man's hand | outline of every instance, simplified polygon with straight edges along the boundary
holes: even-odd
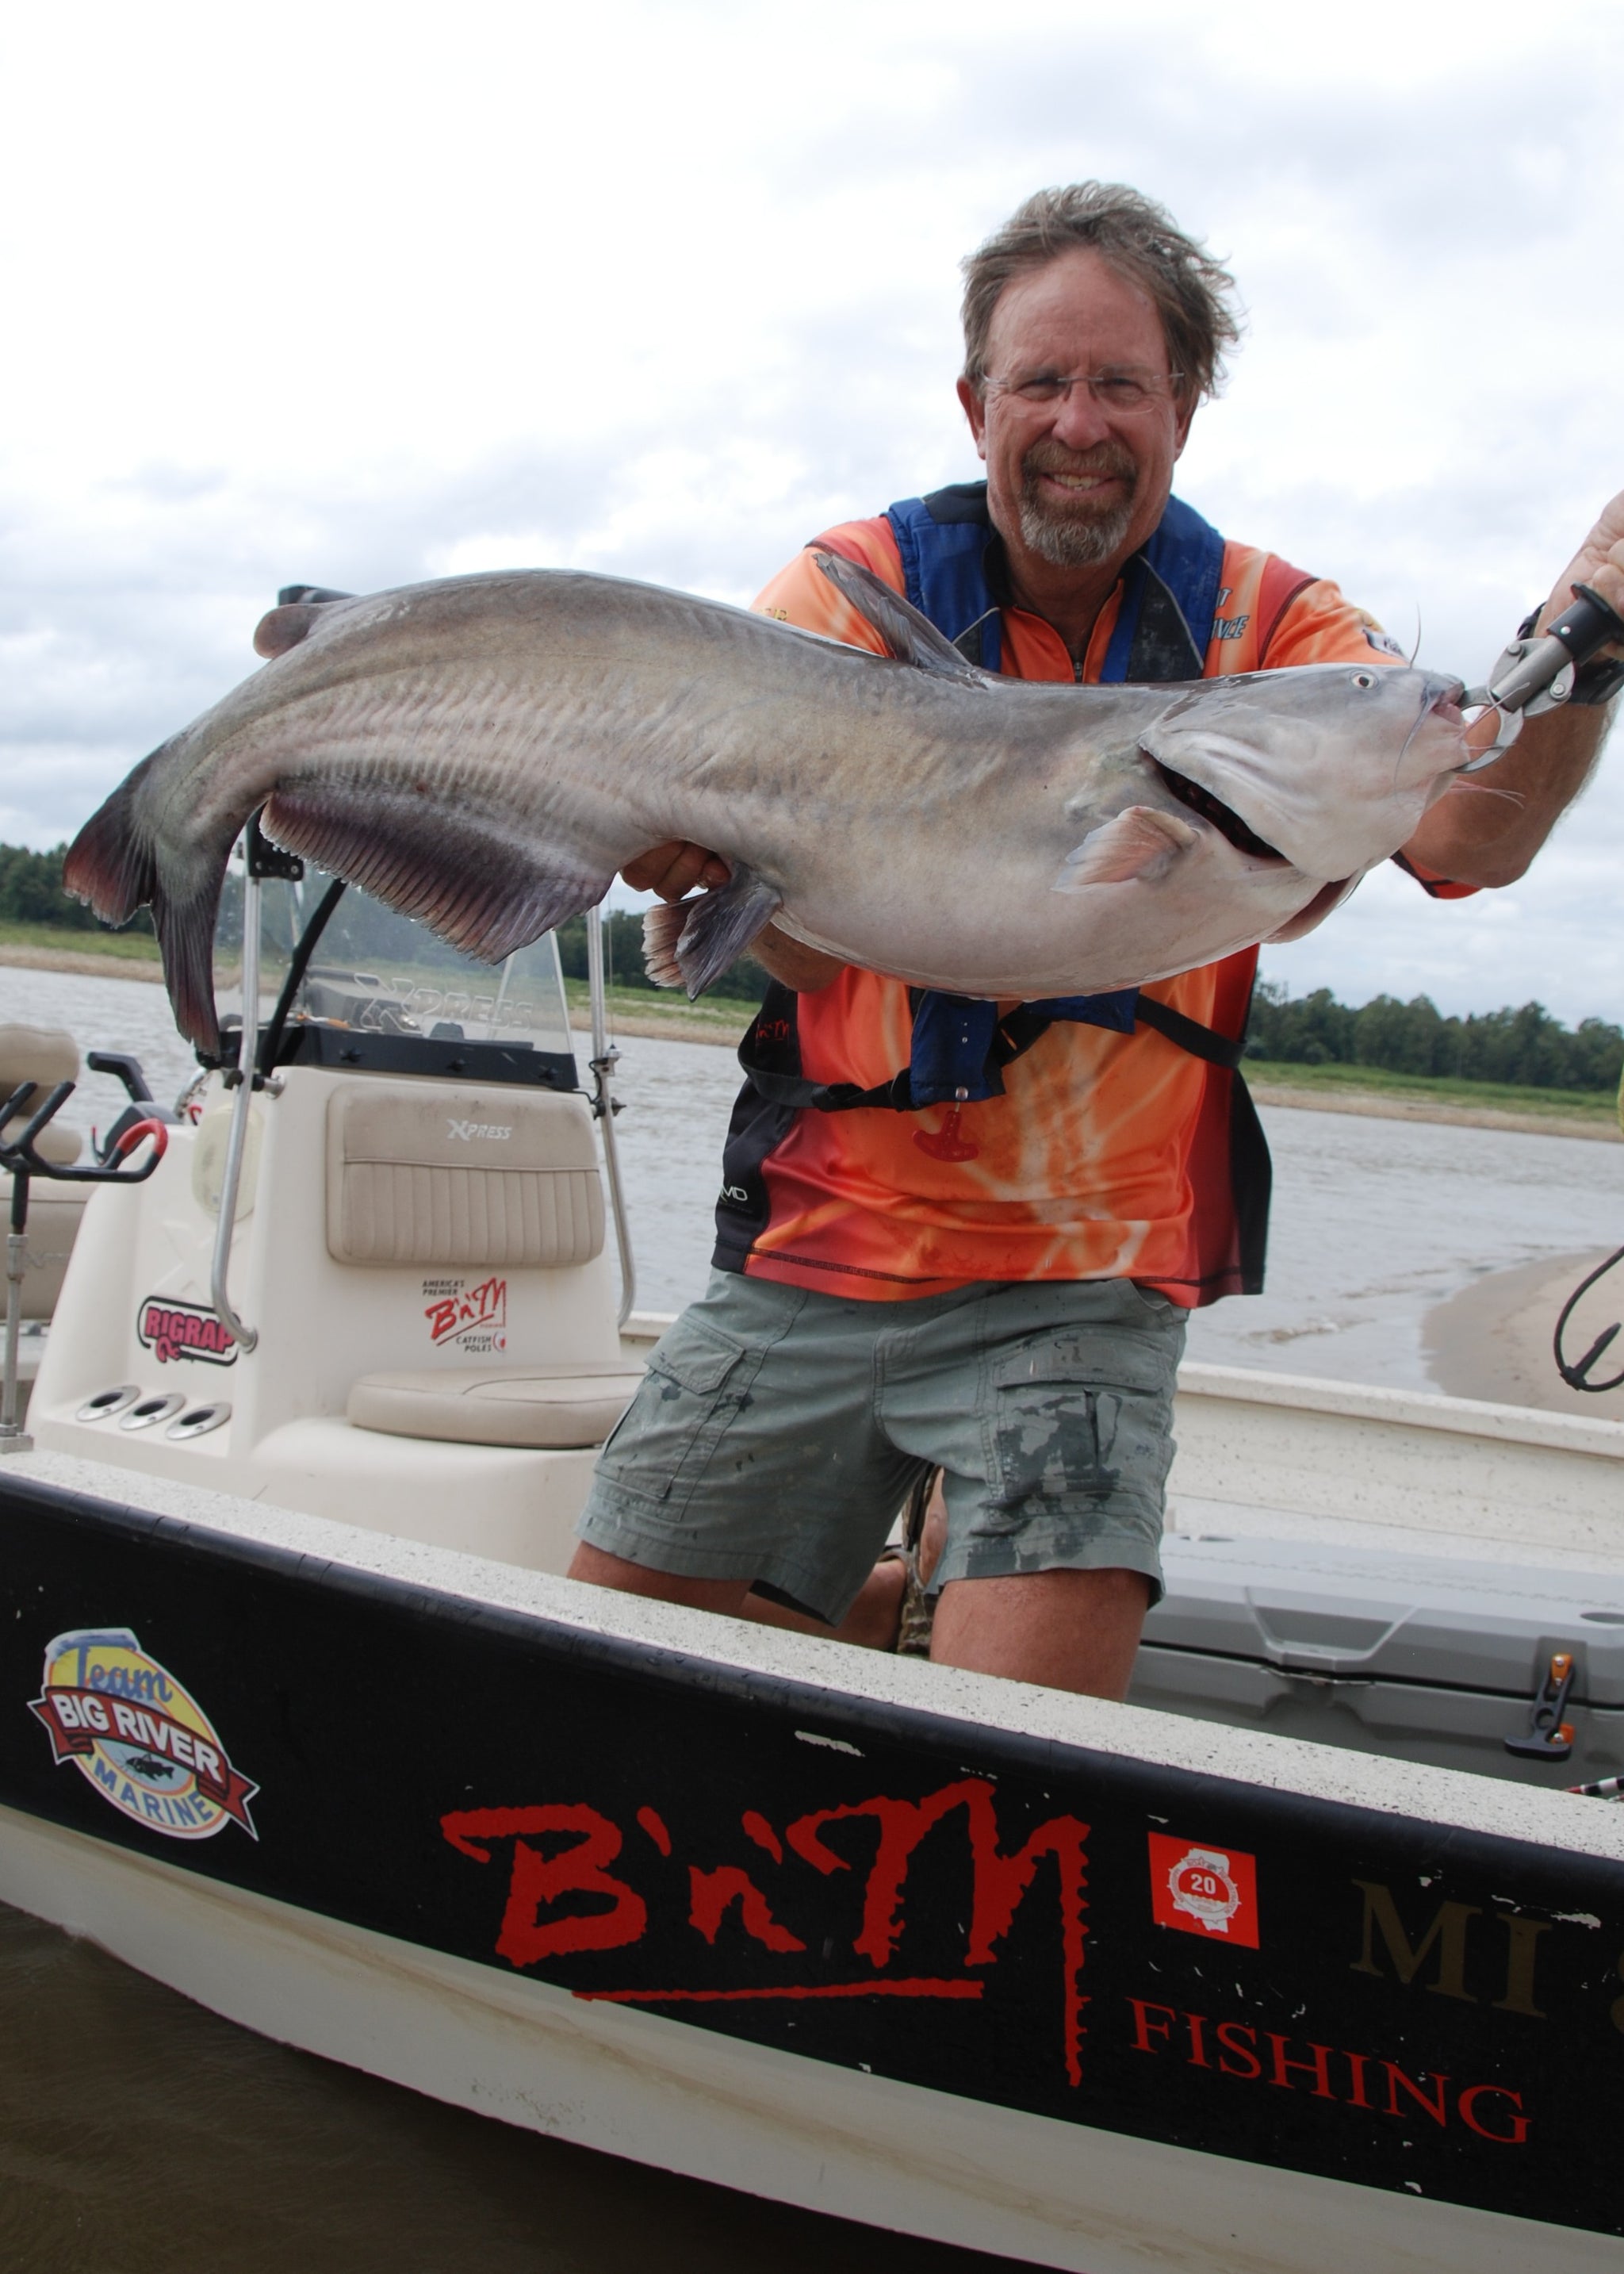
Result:
[[[1513,883],[1524,873],[1564,810],[1581,791],[1595,763],[1616,705],[1603,708],[1564,706],[1528,719],[1512,749],[1478,775],[1461,778],[1432,808],[1403,851],[1420,866],[1455,881],[1493,888]],[[1624,495],[1623,492],[1610,502],[1554,587],[1538,622],[1539,631],[1571,600],[1575,584],[1585,582],[1624,614]],[[1604,655],[1624,652],[1618,644],[1600,651]]]
[[[1620,614],[1624,615],[1624,493],[1620,493],[1605,509],[1575,559],[1563,572],[1540,616],[1537,629],[1543,631],[1549,621],[1571,600],[1575,585],[1582,582],[1589,584]],[[1624,644],[1614,643],[1600,652],[1615,656],[1624,652]]]
[[[650,891],[669,903],[680,900],[698,885],[710,890],[727,884],[732,874],[728,864],[718,855],[687,840],[671,840],[656,847],[626,865],[621,879],[634,891]]]

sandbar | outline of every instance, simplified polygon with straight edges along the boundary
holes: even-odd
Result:
[[[1588,1418],[1624,1420],[1624,1386],[1598,1394],[1571,1389],[1559,1375],[1553,1355],[1553,1336],[1563,1306],[1579,1283],[1613,1251],[1603,1247],[1488,1273],[1425,1316],[1423,1350],[1435,1388],[1451,1396],[1582,1414]],[[1582,1357],[1604,1329],[1624,1317],[1624,1263],[1584,1298],[1564,1336],[1564,1352],[1571,1363]],[[1594,1371],[1600,1382],[1624,1371],[1623,1335],[1604,1354]]]

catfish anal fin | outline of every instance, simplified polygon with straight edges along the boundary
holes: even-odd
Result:
[[[511,824],[462,802],[455,804],[417,794],[408,785],[307,778],[281,786],[264,811],[264,827],[274,840],[423,923],[461,952],[493,963],[600,901],[613,879],[613,872],[593,873],[582,860],[561,848],[543,851],[515,839]]]
[[[867,568],[839,555],[813,548],[817,567],[883,639],[895,659],[923,671],[982,689],[997,686],[996,679],[970,663],[920,611]]]

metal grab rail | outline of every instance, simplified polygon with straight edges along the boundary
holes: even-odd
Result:
[[[210,1298],[218,1321],[245,1352],[256,1348],[259,1334],[238,1318],[229,1301],[228,1284],[229,1261],[249,1117],[259,1081],[258,1068],[260,884],[251,857],[245,862],[242,966],[242,1020],[236,1073],[226,1073],[226,1082],[237,1085],[220,1198],[220,1209],[211,1267]]]
[[[609,1078],[620,1055],[608,1040],[601,907],[589,911],[585,922],[592,1049],[590,1065],[595,1080],[590,1103],[601,1129],[606,1175],[616,1236],[622,1288],[616,1327],[623,1329],[635,1304],[635,1269],[615,1140],[614,1118],[619,1108],[610,1091]]]

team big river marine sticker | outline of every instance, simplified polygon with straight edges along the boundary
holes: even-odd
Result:
[[[231,1821],[257,1841],[248,1805],[259,1788],[234,1766],[205,1711],[167,1668],[144,1651],[132,1630],[80,1630],[59,1635],[46,1646],[41,1696],[28,1702],[49,1734],[56,1764],[71,1763],[109,1803],[147,1829],[184,1841],[211,1838]]]

